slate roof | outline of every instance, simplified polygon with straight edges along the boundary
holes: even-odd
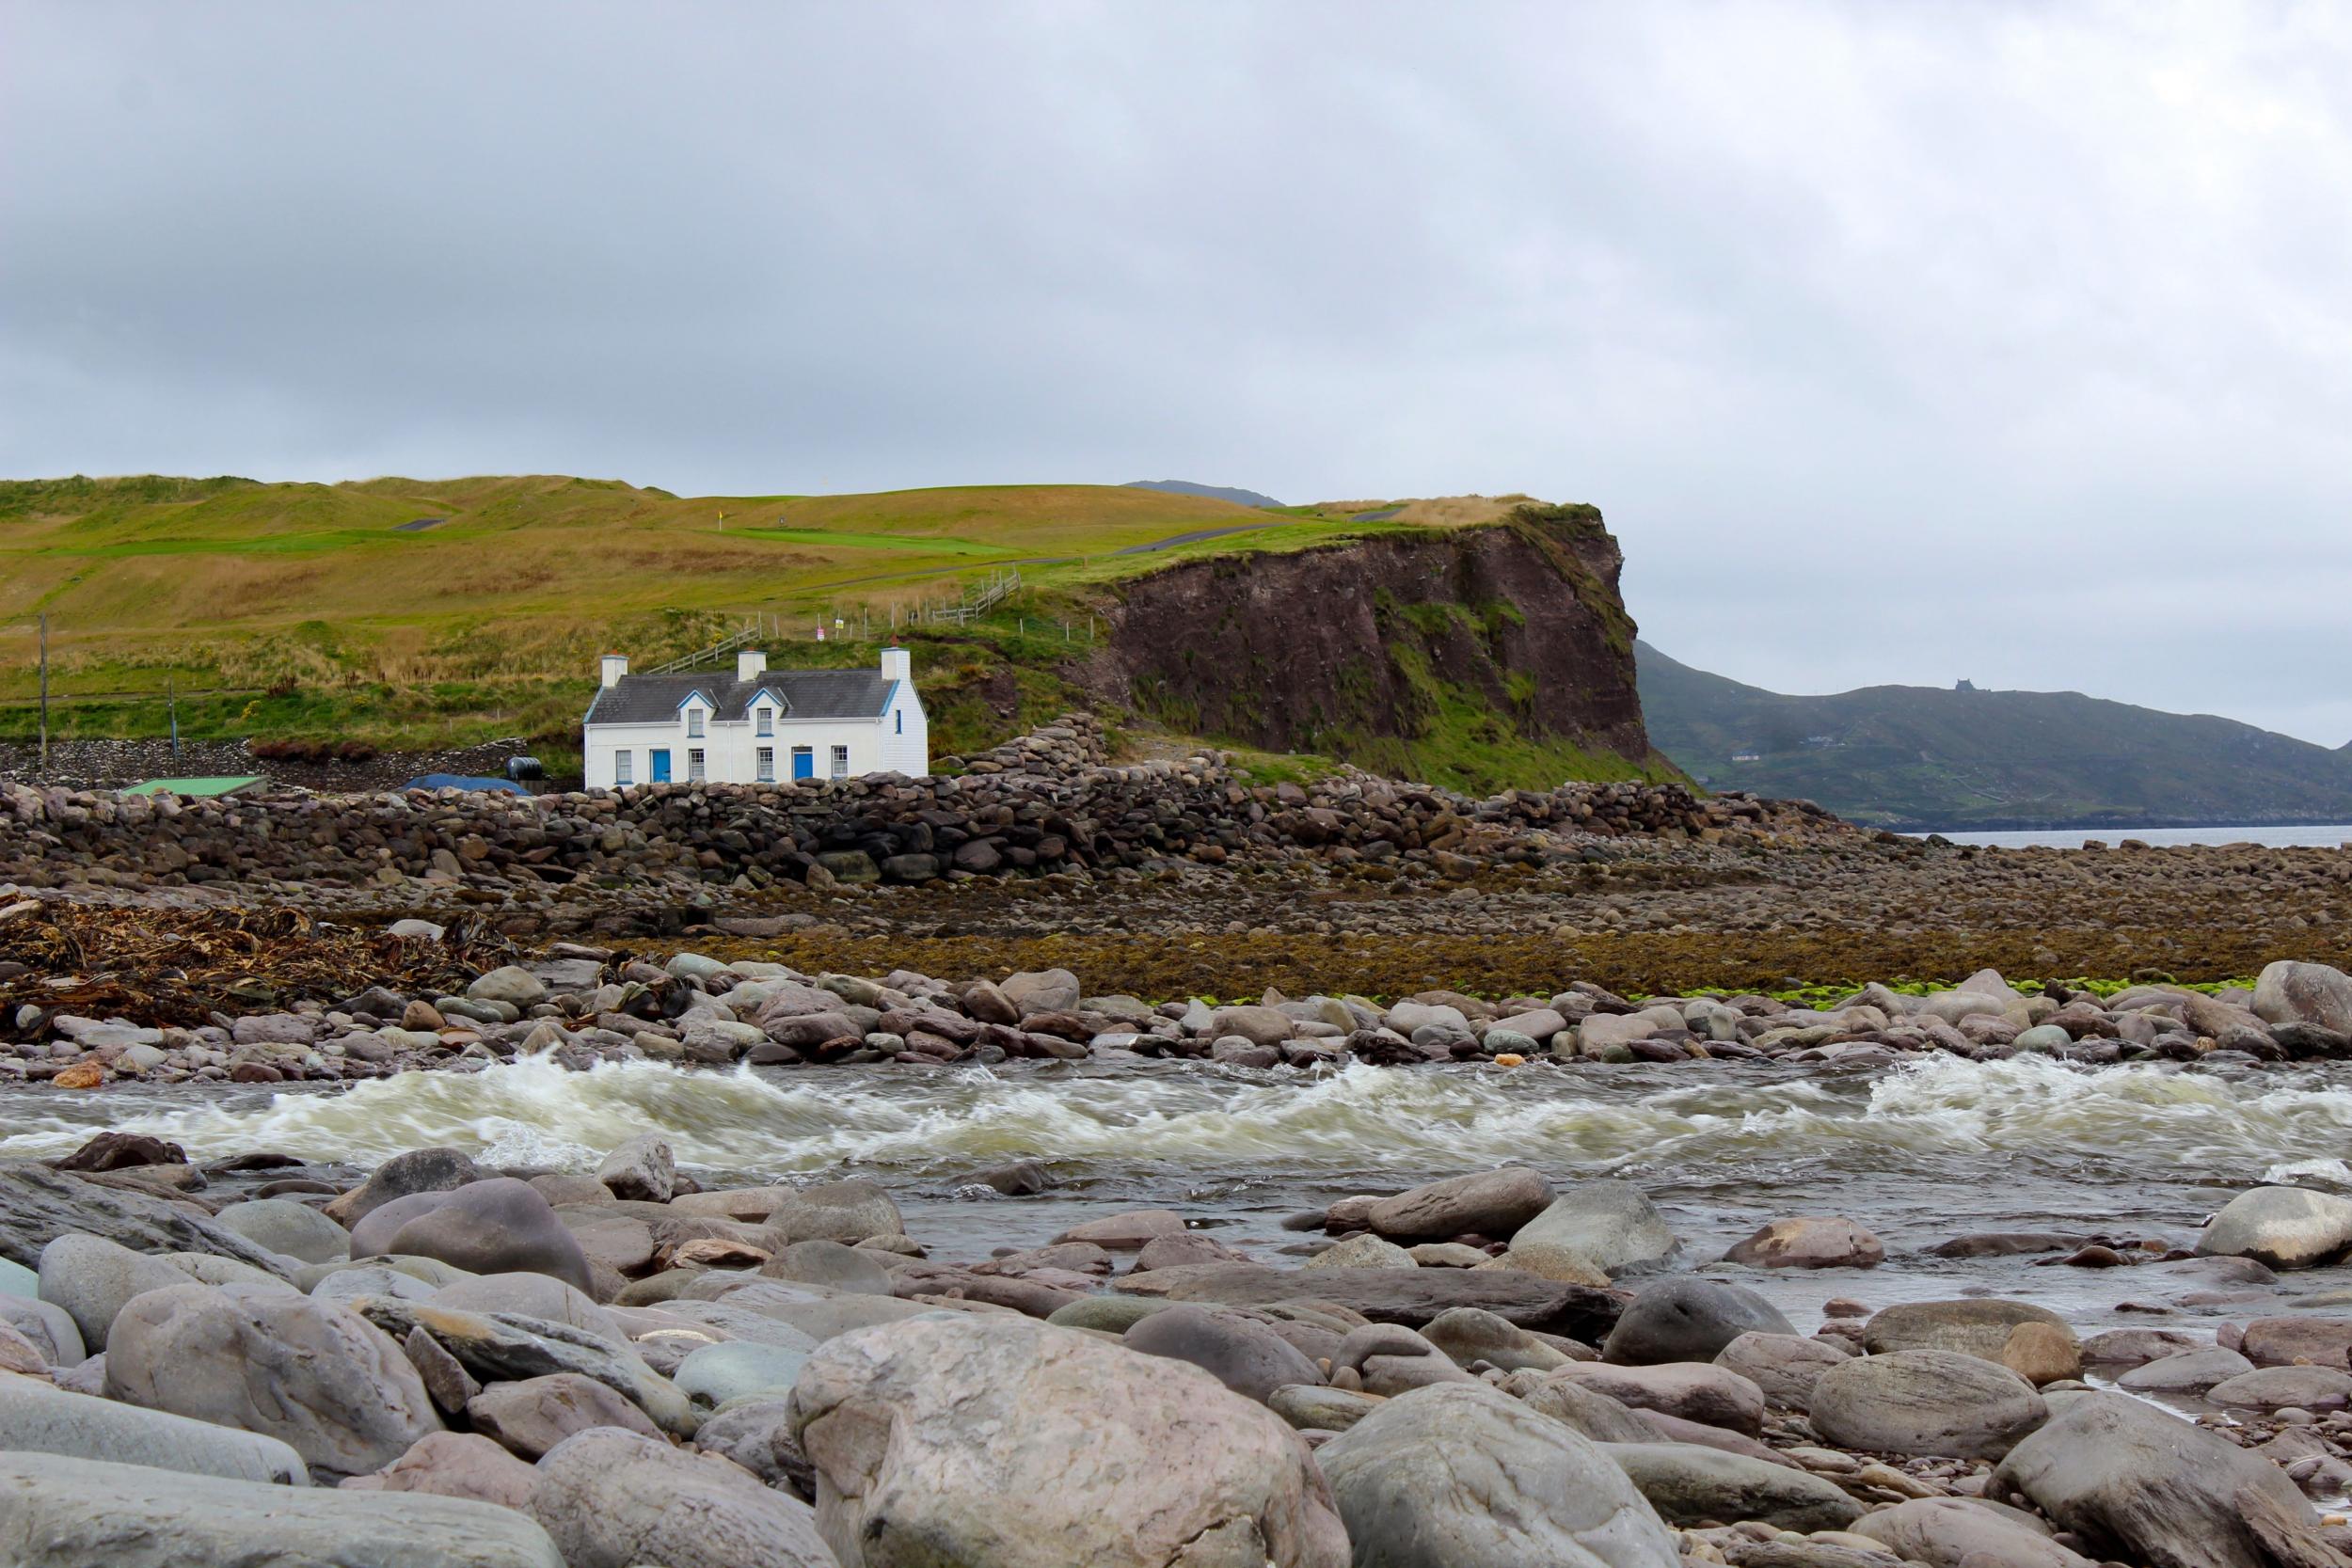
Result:
[[[764,688],[783,698],[790,719],[879,719],[895,683],[875,669],[824,671],[765,671],[748,681],[737,681],[731,671],[692,672],[665,675],[626,675],[612,687],[601,688],[584,721],[589,723],[657,723],[674,721],[688,697],[698,690],[714,705],[716,721],[741,721],[748,717],[752,698]]]

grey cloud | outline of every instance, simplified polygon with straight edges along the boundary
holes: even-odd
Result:
[[[1179,474],[1299,498],[1519,489],[1601,504],[1628,546],[1629,598],[1648,635],[1682,659],[1788,690],[1897,680],[2071,688],[2345,739],[2352,452],[2352,224],[2347,24],[2333,8],[1690,6],[1091,5],[181,7],[17,2],[0,25],[0,472],[226,470],[269,477],[564,469],[710,493]]]

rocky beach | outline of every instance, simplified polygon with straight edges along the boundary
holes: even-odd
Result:
[[[1351,773],[1301,784],[1254,782],[1215,752],[1117,766],[1081,718],[971,760],[958,779],[497,799],[453,793],[148,802],[14,785],[0,804],[0,1555],[23,1563],[230,1563],[262,1540],[289,1560],[364,1564],[1369,1564],[2292,1565],[2352,1561],[2350,1170],[2352,862],[2332,848],[1980,850],[1859,831],[1804,805],[1616,784],[1476,800]]]

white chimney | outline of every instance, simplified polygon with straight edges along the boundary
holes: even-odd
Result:
[[[880,663],[881,673],[887,679],[911,683],[911,652],[893,643],[882,650]]]
[[[608,688],[615,686],[628,672],[628,661],[626,656],[614,654],[601,655],[600,665],[601,687]]]
[[[737,657],[737,682],[748,682],[767,669],[767,662],[764,651],[739,651]]]

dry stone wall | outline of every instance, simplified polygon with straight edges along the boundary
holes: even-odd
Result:
[[[1250,786],[1216,755],[1112,766],[1094,719],[1074,714],[996,750],[962,760],[961,773],[914,780],[893,774],[761,785],[659,785],[528,798],[452,791],[199,800],[0,784],[0,879],[35,887],[74,882],[133,886],[265,883],[389,890],[417,881],[504,895],[551,889],[628,891],[649,883],[763,887],[781,881],[917,883],[950,877],[1313,858],[1331,863],[1430,857],[1451,872],[1573,853],[1579,838],[1656,833],[1779,841],[1851,836],[1858,831],[1813,806],[1731,794],[1705,800],[1676,784],[1578,784],[1477,799],[1350,772],[1310,785]]]

